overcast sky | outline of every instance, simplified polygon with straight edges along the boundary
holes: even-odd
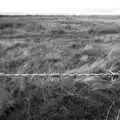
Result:
[[[0,14],[66,14],[70,15],[74,14],[78,15],[85,14],[91,15],[89,14],[120,14],[120,0],[0,0]]]

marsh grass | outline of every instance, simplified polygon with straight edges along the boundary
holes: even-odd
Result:
[[[27,119],[32,120],[46,119],[50,120],[63,119],[69,120],[68,119],[74,120],[72,119],[83,119],[88,120],[93,119],[104,120],[102,119],[111,120],[116,120],[119,116],[119,111],[116,119],[116,113],[112,111],[118,111],[120,106],[119,99],[119,90],[116,86],[115,88],[115,82],[113,85],[106,80],[106,84],[99,81],[95,81],[98,85],[91,88],[91,85],[87,83],[87,84],[83,81],[79,81],[75,82],[74,79],[76,78],[62,78],[62,81],[58,79],[57,81],[52,81],[49,77],[45,79],[37,77],[35,81],[42,81],[38,84],[34,84],[34,79],[32,83],[28,82],[30,78],[28,77],[24,79],[25,88],[24,89],[20,89],[20,84],[17,85],[15,80],[13,81],[14,87],[10,89],[9,93],[12,97],[5,101],[3,103],[1,115],[1,119],[6,120]],[[6,91],[11,85],[9,84],[5,84],[4,89],[2,89]],[[105,84],[103,89],[103,85],[100,87],[101,84]],[[91,84],[95,84],[94,80]],[[111,85],[112,86],[108,87],[110,83]],[[94,89],[94,87],[97,87],[97,89]],[[10,79],[8,82],[10,83]],[[104,78],[99,78],[102,79]]]
[[[98,73],[108,73],[110,69],[113,72],[119,72],[120,67],[119,57],[120,59],[119,48],[119,31],[120,33],[119,23],[112,19],[113,23],[111,23],[105,19],[105,23],[102,17],[98,17],[100,21],[95,21],[97,20],[93,16],[88,18],[76,16],[41,16],[34,17],[36,16],[16,17],[1,17],[0,26],[0,72],[9,73],[16,73],[20,74],[29,73],[51,73],[55,72],[66,73],[70,74],[71,73]],[[66,77],[52,78],[48,76],[42,78],[37,76],[33,77],[12,77],[0,76],[0,85],[1,86],[0,93],[0,119],[3,120],[62,120],[118,120],[120,115],[120,96],[119,98],[120,87],[119,76],[106,75],[106,76],[97,76]]]

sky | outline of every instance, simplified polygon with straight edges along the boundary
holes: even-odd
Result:
[[[33,14],[54,15],[85,15],[85,14],[89,15],[93,14],[109,15],[113,14],[112,15],[120,14],[120,0],[0,0],[0,14],[8,14],[12,15],[17,14]]]

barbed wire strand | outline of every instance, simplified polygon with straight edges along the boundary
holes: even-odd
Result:
[[[4,73],[0,73],[0,76],[24,76],[22,77],[27,76],[31,76],[31,77],[35,76],[39,76],[43,77],[47,76],[54,77],[67,76],[101,76],[108,75],[112,76],[116,75],[120,75],[120,73],[118,72],[111,72],[107,73],[98,73],[100,74],[94,73],[41,73],[27,74],[16,74],[18,73],[14,74]]]

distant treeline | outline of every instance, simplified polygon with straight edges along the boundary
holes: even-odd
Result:
[[[110,18],[115,19],[116,19],[120,18],[120,15],[71,15],[73,14],[69,15],[61,15],[63,14],[59,15],[55,14],[57,15],[53,14],[55,15],[50,14],[52,15],[43,15],[33,14],[35,15],[29,14],[21,15],[17,14],[19,15],[0,15],[0,17],[75,17],[88,18],[101,18],[105,19],[103,18],[112,19]]]

